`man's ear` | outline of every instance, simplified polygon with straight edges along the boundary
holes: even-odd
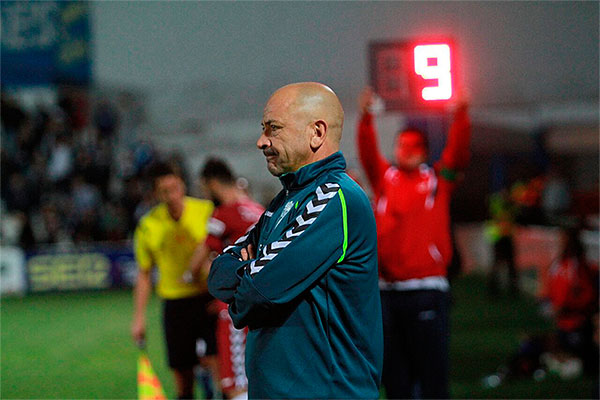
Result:
[[[313,130],[311,136],[310,145],[313,150],[316,150],[321,147],[325,140],[326,140],[328,127],[326,121],[322,120],[318,120],[314,123]]]

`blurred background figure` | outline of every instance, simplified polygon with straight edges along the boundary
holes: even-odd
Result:
[[[209,235],[205,243],[199,246],[190,264],[191,274],[196,277],[202,274],[202,279],[206,279],[213,258],[247,232],[259,219],[264,211],[262,206],[250,198],[247,192],[247,183],[234,176],[228,164],[220,158],[212,157],[206,161],[199,174],[203,191],[216,205],[215,211],[209,222]],[[218,300],[214,300],[213,311],[218,314],[216,333],[219,363],[220,381],[220,387],[224,396],[229,399],[240,399],[247,398],[247,380],[244,366],[246,329],[239,330],[234,327],[231,318],[228,313],[228,305]]]
[[[512,200],[507,189],[490,195],[489,205],[490,215],[492,219],[487,223],[486,230],[486,237],[493,246],[493,261],[489,275],[489,292],[491,296],[499,296],[500,275],[505,269],[508,273],[508,279],[510,291],[514,295],[518,295],[518,275],[516,267],[515,258],[514,238],[517,213],[517,207]]]
[[[593,373],[598,373],[598,347],[594,340],[594,331],[598,313],[598,265],[594,265],[587,259],[581,239],[581,229],[577,227],[566,227],[561,232],[562,250],[560,255],[550,268],[546,291],[551,308],[555,323],[559,351],[582,360],[586,370]],[[559,353],[556,358],[558,362],[562,361]]]
[[[597,336],[598,332],[598,267],[587,260],[580,237],[581,231],[580,227],[568,226],[561,229],[561,253],[551,265],[544,290],[545,299],[548,303],[547,314],[552,320],[554,330],[547,332],[534,334],[529,332],[521,341],[518,349],[505,364],[499,367],[497,372],[483,379],[484,386],[491,388],[519,378],[532,378],[538,381],[544,380],[548,374],[557,375],[560,379],[569,380],[579,377],[584,373],[593,376],[598,374],[599,352]]]
[[[462,104],[457,108],[441,159],[433,168],[425,164],[429,150],[426,134],[411,128],[398,133],[394,150],[396,166],[392,166],[380,152],[371,108],[376,97],[371,88],[366,88],[359,97],[360,120],[358,125],[357,144],[359,158],[375,197],[375,214],[377,223],[380,283],[383,312],[385,356],[382,381],[388,398],[449,398],[448,380],[449,318],[450,299],[447,271],[452,251],[449,208],[451,196],[458,172],[466,167],[469,160],[470,126],[466,105]]]
[[[557,167],[553,167],[551,166],[545,180],[541,197],[541,205],[544,212],[544,216],[547,223],[555,223],[560,220],[561,215],[569,212],[572,204],[572,195],[567,181],[564,176],[564,173],[560,172]]]
[[[183,180],[168,163],[157,162],[152,165],[148,173],[156,195],[160,203],[142,217],[135,232],[134,239],[134,249],[138,270],[138,274],[134,289],[134,311],[131,326],[131,335],[137,343],[144,341],[146,336],[146,308],[152,292],[152,268],[157,267],[159,271],[157,286],[157,293],[163,300],[163,326],[169,366],[174,374],[178,399],[194,399],[194,368],[198,363],[198,356],[205,367],[214,369],[216,349],[214,317],[207,311],[212,298],[207,292],[206,280],[194,281],[185,278],[187,267],[197,246],[205,241],[208,228],[208,221],[215,207],[210,201],[187,197]]]

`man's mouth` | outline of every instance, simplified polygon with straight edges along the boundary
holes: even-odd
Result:
[[[277,157],[277,153],[273,151],[264,151],[263,153],[267,160],[270,159],[275,158]]]

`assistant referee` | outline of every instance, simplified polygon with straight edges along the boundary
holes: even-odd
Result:
[[[146,308],[152,289],[151,273],[154,266],[159,269],[159,278],[157,284],[157,293],[163,300],[163,325],[168,357],[168,363],[174,374],[178,399],[189,399],[194,397],[194,377],[193,368],[199,361],[196,350],[198,345],[204,348],[200,360],[206,366],[213,364],[210,359],[216,359],[215,316],[207,313],[207,304],[214,299],[207,293],[206,280],[191,281],[183,278],[195,249],[206,239],[208,222],[214,208],[212,202],[185,196],[185,182],[169,164],[157,162],[150,169],[149,173],[156,196],[160,203],[143,216],[134,232],[134,251],[138,269],[138,275],[134,290],[134,311],[131,329],[131,334],[136,342],[144,339],[146,331]]]

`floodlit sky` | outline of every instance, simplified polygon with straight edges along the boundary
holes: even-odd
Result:
[[[598,101],[599,29],[599,4],[595,2],[535,2],[298,2],[134,2],[93,2],[94,78],[101,84],[132,86],[146,89],[155,94],[172,90],[208,91],[217,103],[246,115],[260,112],[268,94],[281,85],[294,81],[315,80],[328,84],[339,94],[345,106],[354,104],[354,97],[368,81],[367,43],[373,40],[408,39],[440,35],[453,37],[458,44],[460,75],[468,89],[474,105],[488,105],[582,100]]]

